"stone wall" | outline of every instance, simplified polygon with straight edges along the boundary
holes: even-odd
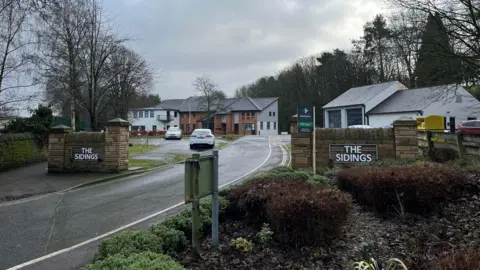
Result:
[[[128,169],[128,157],[129,123],[121,119],[114,119],[107,123],[105,132],[86,132],[72,133],[72,128],[61,125],[52,128],[49,138],[48,167],[48,172],[119,172]]]
[[[411,119],[397,120],[392,128],[358,129],[359,128],[350,129],[316,128],[316,167],[319,169],[333,165],[335,161],[330,155],[330,145],[363,145],[364,149],[372,152],[376,149],[378,156],[378,160],[387,159],[415,158],[419,155],[419,151],[417,143],[417,128],[416,121]],[[312,139],[310,134],[299,134],[297,127],[297,119],[294,117],[291,123],[292,145],[292,168],[312,168]]]

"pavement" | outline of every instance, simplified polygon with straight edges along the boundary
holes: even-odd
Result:
[[[102,239],[120,231],[145,228],[184,207],[184,165],[175,165],[163,171],[153,171],[112,181],[59,193],[55,193],[10,205],[0,205],[0,260],[0,269],[11,267],[15,269],[79,269],[89,263],[98,245]],[[289,155],[283,144],[287,139],[281,136],[268,137],[248,136],[237,140],[219,152],[219,183],[221,187],[236,183],[255,172],[267,170],[280,165],[288,165]]]
[[[43,162],[16,169],[0,173],[0,203],[3,201],[7,201],[59,191],[92,181],[101,179],[115,175],[116,174],[100,173],[79,173],[57,174],[47,174],[47,163]]]

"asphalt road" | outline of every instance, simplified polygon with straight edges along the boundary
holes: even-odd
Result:
[[[56,194],[11,205],[0,205],[0,269],[5,269],[80,243],[146,217],[183,201],[184,185],[183,172],[184,166],[176,165],[168,170],[153,172],[71,191],[66,193]],[[257,170],[266,170],[288,162],[288,154],[282,146],[281,136],[271,138],[254,136],[250,136],[239,139],[219,152],[219,184],[225,185],[237,180]],[[29,265],[22,269],[78,269],[88,263],[99,241],[92,245],[84,245]],[[148,227],[149,223],[145,221],[141,227]]]
[[[212,150],[207,148],[202,148],[191,150],[189,147],[189,140],[184,139],[182,140],[167,140],[156,138],[147,140],[149,145],[158,145],[159,147],[148,152],[137,154],[131,158],[136,159],[160,160],[169,161],[173,156],[173,154],[181,154],[190,155],[196,153],[201,153],[210,154]],[[129,143],[146,145],[147,143],[146,139],[131,138]],[[226,142],[231,143],[231,142],[216,138],[216,146],[218,146],[220,142]]]

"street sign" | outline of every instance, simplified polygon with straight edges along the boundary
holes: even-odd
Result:
[[[198,174],[199,193],[197,197],[202,198],[211,195],[213,192],[213,156],[210,155],[208,156],[199,157],[198,160],[193,158],[185,160],[185,203],[191,203],[193,199],[194,195],[194,180],[195,174]]]
[[[313,132],[314,128],[314,123],[313,108],[310,106],[298,106],[297,109],[297,121],[298,119],[297,125],[298,129],[298,133],[307,133],[309,134]]]

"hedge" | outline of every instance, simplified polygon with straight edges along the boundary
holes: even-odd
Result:
[[[128,255],[122,254],[116,254],[97,261],[82,269],[84,270],[182,270],[185,268],[166,255],[157,253],[149,252],[142,252],[140,253],[133,253]]]
[[[28,164],[45,161],[47,158],[47,149],[39,145],[32,134],[24,133],[19,134],[0,134],[0,171],[2,171]]]
[[[469,177],[460,171],[439,166],[409,166],[411,167],[381,168],[354,168],[341,171],[338,175],[338,184],[341,189],[350,193],[357,202],[365,206],[373,208],[377,212],[401,211],[417,213],[423,213],[434,210],[438,207],[438,203],[445,200],[459,195],[461,191],[469,185]]]

